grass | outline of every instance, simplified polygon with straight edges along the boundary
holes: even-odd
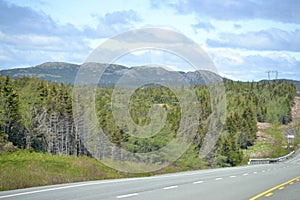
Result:
[[[244,164],[248,162],[249,158],[274,158],[279,157],[285,155],[289,153],[289,150],[285,147],[287,146],[287,142],[284,135],[284,131],[282,127],[277,125],[274,125],[262,131],[270,138],[267,140],[257,139],[254,144],[254,145],[243,151],[244,157],[243,164],[244,162]]]
[[[119,163],[108,160],[104,161],[112,166],[122,164],[120,168],[134,170],[142,172],[143,173],[130,173],[122,172],[112,169],[95,159],[84,156],[80,157],[69,156],[53,155],[46,153],[39,153],[32,151],[19,149],[12,152],[0,153],[0,191],[48,185],[85,181],[109,179],[135,177],[140,177],[161,174],[171,173],[195,169],[200,169],[204,168],[205,164],[203,161],[197,161],[188,154],[193,152],[188,151],[174,163],[157,171],[150,172],[155,166],[149,166],[140,163],[126,162]]]
[[[8,190],[22,188],[45,185],[92,180],[107,179],[127,177],[134,176],[131,174],[121,173],[106,166],[95,159],[84,157],[70,157],[31,152],[23,150],[19,150],[9,153],[4,153],[0,154],[0,190]]]

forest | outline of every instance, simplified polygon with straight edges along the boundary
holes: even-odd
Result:
[[[34,78],[25,78],[12,79],[7,76],[0,78],[0,151],[9,151],[16,148],[25,149],[52,154],[75,156],[87,155],[93,156],[82,140],[79,123],[73,112],[73,86],[44,81]],[[209,91],[206,86],[200,85],[191,86],[198,98],[198,103],[201,110],[197,132],[193,134],[193,143],[182,157],[185,164],[192,168],[199,163],[204,163],[208,166],[235,166],[241,164],[243,157],[242,150],[252,146],[256,140],[257,122],[267,122],[281,124],[287,124],[292,120],[290,107],[296,94],[296,87],[291,83],[283,81],[239,82],[224,80],[226,95],[226,117],[224,128],[212,152],[203,159],[199,155],[207,130],[208,119],[212,111]],[[130,98],[129,113],[134,123],[143,126],[150,123],[149,112],[151,105],[157,104],[166,110],[166,123],[157,134],[146,139],[130,136],[127,132],[129,127],[117,125],[112,112],[112,101],[113,87],[102,87],[98,86],[95,98],[95,106],[98,122],[103,132],[102,134],[114,145],[110,148],[102,148],[105,144],[101,143],[97,151],[97,158],[108,157],[113,160],[118,156],[127,156],[118,154],[113,147],[121,147],[133,153],[141,152],[146,153],[160,149],[176,136],[181,116],[179,102],[175,94],[169,89],[163,86],[149,85],[149,86],[137,89]],[[164,155],[158,155],[157,162],[164,162]],[[178,160],[178,165],[184,163]]]

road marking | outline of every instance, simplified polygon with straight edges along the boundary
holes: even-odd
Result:
[[[273,195],[273,193],[272,192],[267,194],[264,196],[269,197]]]
[[[222,180],[224,178],[217,178],[214,180]]]
[[[173,189],[179,187],[176,185],[172,186],[165,187],[162,189],[166,190]]]
[[[115,180],[99,181],[85,182],[81,184],[68,185],[55,187],[44,189],[40,189],[32,191],[16,193],[3,196],[0,196],[0,199],[18,196],[28,195],[33,194],[46,192],[60,190],[71,188],[81,187],[93,185],[99,185],[113,183],[117,183],[135,181],[147,180],[160,179],[164,179],[174,177],[198,175],[199,174],[209,174],[221,171],[225,171],[227,169],[223,168],[217,168],[219,169],[201,170],[190,172],[182,172],[178,173],[170,174],[155,176],[146,177],[130,178],[119,179]],[[250,166],[245,166],[247,167],[237,167],[240,168],[247,168]]]
[[[277,189],[282,190],[286,187],[283,186]]]
[[[262,172],[265,172],[265,170],[262,170]]]
[[[193,184],[199,184],[205,182],[203,181],[195,181],[197,182],[193,182]]]
[[[237,176],[230,176],[230,178],[235,178]]]
[[[266,191],[259,194],[249,199],[251,200],[255,200],[263,196],[265,196],[275,190],[285,186],[286,185],[291,184],[289,183],[296,181],[294,180],[300,179],[300,176],[299,176],[295,178],[285,182],[281,184],[269,189],[270,190],[266,190]]]
[[[38,190],[25,192],[13,194],[2,196],[0,196],[0,199],[5,198],[13,197],[18,196],[26,195],[31,194],[39,193],[51,191],[60,190],[64,189],[73,188],[85,186],[101,184],[102,183],[96,182],[92,183],[79,184],[66,186],[51,188]],[[106,182],[101,182],[104,183],[108,183]]]
[[[115,198],[122,199],[120,198],[125,198],[129,197],[136,196],[139,194],[137,193],[132,193],[130,194],[129,194],[118,196]]]
[[[133,181],[137,180],[141,180],[143,178],[126,178],[128,179],[112,180],[103,181],[99,181],[85,182],[87,183],[69,185],[56,187],[44,189],[36,190],[32,191],[24,192],[13,194],[8,195],[0,196],[0,199],[12,197],[19,196],[28,195],[33,194],[46,192],[60,190],[72,188],[88,186],[95,185],[99,185],[111,183],[117,183]]]
[[[257,172],[253,172],[253,174],[257,174]]]
[[[247,176],[248,174],[249,173],[245,173],[244,175],[243,173],[243,176]]]

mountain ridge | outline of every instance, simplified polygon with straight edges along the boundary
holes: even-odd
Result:
[[[178,81],[178,75],[178,74],[183,75],[183,79],[187,79],[191,82],[188,84],[205,84],[205,79],[213,77],[218,77],[221,81],[221,77],[215,73],[203,70],[203,71],[186,72],[178,71],[170,71],[162,67],[146,66],[139,66],[129,67],[121,65],[115,64],[91,63],[77,64],[62,62],[46,62],[39,65],[32,67],[24,68],[20,68],[1,70],[0,73],[1,76],[9,76],[12,78],[31,77],[35,77],[43,80],[60,83],[70,84],[74,84],[77,74],[81,66],[87,67],[87,75],[94,75],[102,69],[106,69],[103,73],[99,82],[99,85],[104,86],[110,86],[115,85],[122,76],[126,74],[128,76],[133,78],[140,75],[142,78],[146,77],[155,81],[163,80],[166,82],[170,82],[174,83]],[[100,70],[94,70],[97,66]],[[205,77],[201,77],[203,73],[205,73]],[[175,77],[177,80],[174,80]]]
[[[94,65],[97,67],[101,67],[106,68],[99,82],[99,85],[104,86],[110,86],[115,85],[120,78],[125,74],[129,75],[128,74],[129,71],[134,71],[144,75],[150,76],[151,74],[154,78],[154,80],[158,78],[167,77],[170,75],[169,80],[173,77],[172,73],[176,72],[177,73],[184,76],[185,78],[189,80],[189,84],[204,84],[206,83],[203,76],[203,72],[204,73],[209,76],[213,75],[223,79],[224,80],[231,80],[220,76],[212,72],[203,70],[194,71],[190,72],[176,71],[171,71],[167,69],[160,65],[158,66],[147,65],[143,66],[138,66],[128,67],[123,65],[115,64],[91,63],[78,64],[65,62],[46,62],[32,67],[23,68],[19,68],[0,70],[0,76],[6,76],[8,75],[12,78],[31,77],[35,77],[43,80],[60,83],[70,84],[74,84],[76,76],[81,66],[86,65]],[[296,80],[286,79],[277,79],[282,81],[291,82],[296,85],[298,91],[300,91],[300,81]],[[271,81],[269,80],[261,80],[256,82]]]

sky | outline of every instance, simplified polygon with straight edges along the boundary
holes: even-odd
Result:
[[[83,1],[65,0],[0,0],[0,70],[13,68],[34,66],[46,62],[60,62],[83,63],[92,51],[108,39],[122,33],[131,30],[151,27],[164,28],[176,31],[191,39],[205,50],[214,63],[218,72],[222,76],[235,80],[254,81],[269,78],[266,72],[270,71],[270,78],[275,78],[274,70],[278,72],[278,78],[283,78],[300,80],[300,0],[294,0],[208,0],[114,0],[87,0]],[[132,52],[115,62],[129,66],[140,64],[160,64],[169,65],[177,70],[189,70],[177,62],[173,55],[166,56],[165,53],[158,53],[154,51],[142,50],[138,52]],[[143,55],[139,59],[135,59],[138,55]]]

